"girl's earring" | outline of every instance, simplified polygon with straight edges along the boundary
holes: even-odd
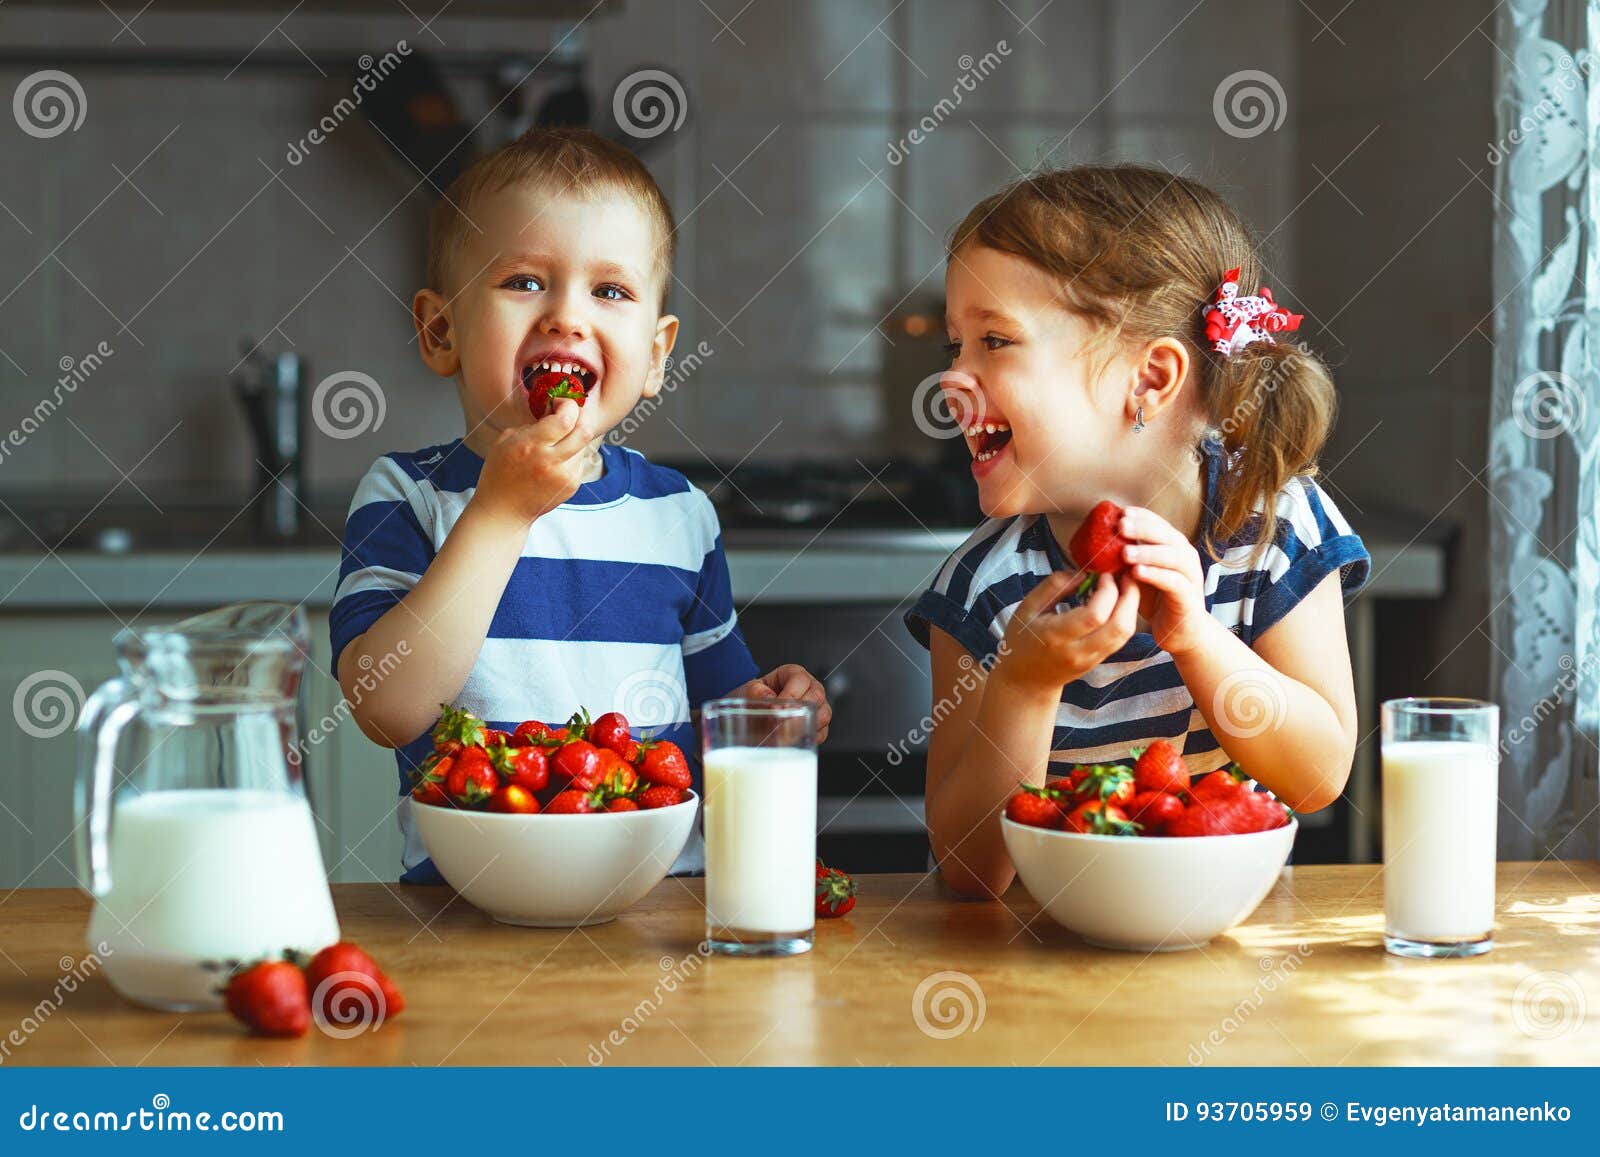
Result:
[[[1143,412],[1142,405],[1136,409],[1136,413],[1133,426],[1133,432],[1138,433],[1143,432],[1146,427],[1143,417]]]

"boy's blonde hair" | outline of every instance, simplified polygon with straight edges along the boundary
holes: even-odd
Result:
[[[535,128],[475,162],[452,182],[430,216],[426,273],[429,287],[447,294],[453,292],[452,266],[471,229],[472,206],[484,196],[518,184],[556,193],[573,192],[586,196],[603,189],[629,196],[650,219],[656,235],[656,251],[653,257],[661,287],[660,307],[664,310],[675,249],[675,223],[668,201],[647,169],[630,151],[588,130],[571,128]]]
[[[1079,166],[1035,174],[1019,180],[976,205],[951,235],[950,256],[969,242],[1021,257],[1058,280],[1062,305],[1116,337],[1140,345],[1165,336],[1185,342],[1207,416],[1232,461],[1219,498],[1217,522],[1207,546],[1214,552],[1252,522],[1257,504],[1264,502],[1257,545],[1264,548],[1277,531],[1276,495],[1293,476],[1313,474],[1336,410],[1336,395],[1327,366],[1305,348],[1282,341],[1256,343],[1224,357],[1205,344],[1202,311],[1231,268],[1240,267],[1239,284],[1251,293],[1262,277],[1255,240],[1243,221],[1219,195],[1196,181],[1141,165]]]

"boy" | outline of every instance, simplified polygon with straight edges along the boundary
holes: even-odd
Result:
[[[459,440],[378,459],[356,490],[346,529],[340,581],[330,619],[334,667],[362,732],[398,752],[405,882],[441,883],[412,826],[409,773],[428,753],[440,703],[458,703],[503,730],[529,718],[559,724],[579,706],[625,712],[631,722],[694,752],[690,707],[721,696],[805,698],[817,704],[822,735],[831,716],[821,684],[799,665],[784,665],[761,677],[738,630],[716,514],[708,499],[681,475],[605,441],[604,436],[643,399],[658,394],[680,322],[664,310],[674,244],[671,210],[648,171],[626,150],[584,130],[534,130],[479,161],[454,181],[432,214],[426,288],[415,294],[413,310],[420,355],[432,372],[454,379],[467,433]],[[529,385],[551,367],[580,376],[586,400],[560,399],[537,421],[530,412]],[[704,852],[695,840],[674,870],[700,869]],[[353,688],[373,667],[390,673],[367,691]]]

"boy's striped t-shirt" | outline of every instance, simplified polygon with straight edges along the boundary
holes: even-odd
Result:
[[[1201,551],[1205,603],[1212,616],[1248,645],[1278,622],[1335,571],[1348,598],[1367,581],[1369,553],[1325,492],[1310,478],[1295,478],[1276,496],[1277,526],[1274,541],[1256,558],[1251,558],[1259,534],[1250,527],[1222,547],[1215,561]],[[1063,688],[1052,741],[1051,765],[1128,761],[1130,748],[1165,738],[1182,752],[1193,773],[1212,771],[1230,761],[1195,704],[1172,659],[1147,632],[1139,632],[1099,666]],[[1042,514],[987,520],[953,553],[906,616],[907,627],[923,646],[930,646],[930,627],[944,630],[981,663],[991,663],[1019,602],[1053,571],[1073,569]],[[1210,439],[1202,445],[1207,477],[1203,531],[1208,536],[1218,514],[1213,504],[1225,451]],[[1256,725],[1258,712],[1273,712],[1269,689],[1239,685],[1230,706],[1245,727]]]
[[[457,703],[502,730],[532,718],[559,725],[578,708],[624,711],[632,727],[678,743],[694,761],[690,708],[724,694],[759,674],[737,627],[717,515],[708,498],[680,473],[650,463],[637,452],[607,444],[602,447],[603,476],[533,523]],[[415,587],[474,493],[484,460],[459,440],[414,452],[388,454],[377,460],[356,489],[345,529],[341,575],[329,620],[335,671],[344,649]],[[432,748],[426,732],[397,746],[406,882],[439,882],[415,831],[410,812],[410,773]]]

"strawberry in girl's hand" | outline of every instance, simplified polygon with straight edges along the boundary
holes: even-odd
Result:
[[[1128,543],[1121,534],[1119,528],[1124,513],[1123,508],[1106,499],[1093,508],[1069,541],[1068,554],[1073,564],[1090,573],[1078,590],[1080,597],[1092,590],[1098,574],[1116,575],[1127,568],[1123,552]]]
[[[545,371],[534,376],[527,383],[530,412],[536,420],[542,419],[552,412],[557,401],[562,398],[572,398],[581,407],[585,403],[587,395],[581,380],[575,374],[552,371]]]
[[[255,963],[235,973],[230,979],[224,992],[224,1003],[228,1012],[258,1035],[288,1037],[304,1036],[312,1021],[307,977],[298,965],[288,961],[278,960]]]
[[[638,770],[640,778],[648,782],[685,790],[691,786],[691,773],[684,754],[677,745],[669,741],[644,740],[638,744],[639,751]]]
[[[304,976],[317,1017],[327,1024],[344,1025],[374,1021],[376,1027],[405,1009],[405,1001],[399,989],[387,976],[368,953],[352,942],[342,941],[319,951],[306,965]]]
[[[1166,740],[1157,740],[1141,751],[1134,750],[1136,761],[1133,767],[1135,787],[1139,793],[1160,792],[1174,793],[1187,790],[1190,785],[1190,774],[1187,766],[1175,747]]]
[[[848,874],[826,866],[818,858],[816,865],[815,915],[821,918],[842,917],[855,906],[856,884]]]

